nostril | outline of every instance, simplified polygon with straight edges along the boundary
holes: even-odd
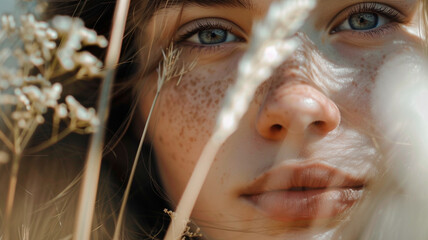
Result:
[[[279,124],[275,124],[270,127],[271,132],[275,133],[279,132],[284,128]]]
[[[319,121],[315,121],[311,123],[309,127],[313,129],[313,131],[315,131],[322,135],[325,133],[325,130],[327,126],[327,123],[325,121],[317,120]]]
[[[323,121],[317,120],[319,121],[315,121],[311,124],[314,125],[316,127],[320,128],[324,127],[326,123]]]

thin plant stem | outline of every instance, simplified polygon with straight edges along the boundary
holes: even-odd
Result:
[[[12,142],[8,139],[4,132],[0,130],[0,140],[2,140],[5,145],[12,151],[14,147]]]
[[[20,140],[19,142],[21,149],[25,149],[25,148],[33,135],[38,126],[38,123],[35,121],[33,121],[30,127],[20,136],[19,140]]]
[[[101,122],[97,127],[95,132],[91,138],[90,146],[85,165],[82,182],[73,235],[73,240],[89,240],[92,226],[92,222],[95,206],[96,196],[101,166],[103,144],[105,135],[104,130],[108,116],[109,108],[109,102],[111,94],[115,72],[115,68],[119,60],[122,43],[130,1],[131,0],[119,0],[116,4],[110,41],[105,62],[106,76],[102,84],[100,96],[98,104],[98,115]]]
[[[8,128],[10,130],[14,129],[13,128],[13,125],[9,119],[0,107],[0,116],[5,124]]]
[[[54,74],[58,60],[55,57],[51,65],[45,70],[43,75],[44,75],[46,79],[50,80],[56,77],[57,76],[62,76],[60,75],[64,73],[62,72],[66,72],[62,69],[58,69],[59,72],[54,75]]]
[[[70,127],[68,127],[61,132],[57,134],[58,135],[52,137],[46,141],[38,145],[28,149],[25,152],[28,154],[33,154],[37,152],[39,152],[51,146],[64,138],[74,131],[74,129]]]
[[[60,118],[55,114],[54,113],[53,119],[53,123],[52,130],[51,139],[53,139],[57,140],[58,136],[59,129],[60,125]]]
[[[119,240],[120,232],[126,205],[129,195],[133,180],[138,162],[142,149],[142,148],[148,128],[151,117],[159,95],[160,91],[158,89],[155,96],[147,119],[145,125],[139,144],[135,157],[132,168],[126,188],[122,201],[120,210],[116,227],[114,233],[113,240]]]
[[[16,190],[18,173],[19,169],[19,166],[21,158],[21,151],[19,147],[18,146],[13,155],[11,172],[9,185],[8,187],[8,191],[5,210],[4,227],[4,240],[9,240],[10,238],[10,226],[12,213],[14,202]]]

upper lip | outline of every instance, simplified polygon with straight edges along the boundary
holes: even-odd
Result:
[[[255,195],[272,191],[284,191],[318,189],[331,188],[362,188],[366,183],[365,177],[357,177],[339,169],[323,163],[312,163],[310,164],[285,164],[274,168],[264,173],[255,179],[242,191],[244,196],[249,195]]]

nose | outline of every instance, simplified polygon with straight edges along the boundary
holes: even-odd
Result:
[[[340,122],[340,111],[334,102],[324,94],[312,86],[304,82],[295,82],[281,85],[270,91],[261,109],[256,121],[256,127],[259,134],[266,139],[276,141],[284,139],[292,130],[294,134],[306,133],[321,135],[325,135],[336,128]]]

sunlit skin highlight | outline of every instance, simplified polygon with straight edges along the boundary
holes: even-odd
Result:
[[[321,0],[318,5],[295,37],[301,44],[294,54],[282,64],[266,82],[260,86],[249,109],[241,121],[238,129],[224,144],[218,154],[196,204],[192,217],[201,227],[204,235],[209,239],[331,239],[349,219],[350,205],[336,214],[323,213],[327,218],[318,219],[314,218],[280,221],[272,218],[242,197],[251,182],[275,168],[292,164],[319,164],[343,171],[367,184],[378,171],[378,153],[371,139],[376,130],[371,111],[371,91],[374,86],[379,68],[387,61],[405,52],[418,51],[420,39],[409,31],[417,26],[416,9],[419,3],[414,0],[393,1],[383,0],[376,2],[399,10],[403,16],[402,24],[392,21],[385,23],[393,26],[369,35],[348,30],[332,33],[332,29],[345,21],[344,10],[362,2],[351,0]],[[252,0],[253,9],[237,7],[205,7],[194,5],[170,8],[160,11],[152,18],[146,33],[155,39],[155,48],[169,45],[166,39],[180,39],[181,27],[190,22],[205,18],[220,18],[231,23],[233,33],[241,40],[212,46],[203,46],[183,40],[177,41],[176,46],[183,49],[182,63],[190,62],[197,58],[198,63],[195,69],[185,75],[177,87],[174,80],[165,85],[158,102],[150,132],[150,140],[154,147],[163,185],[174,204],[178,202],[199,156],[215,125],[216,117],[228,88],[234,81],[239,60],[247,48],[253,21],[262,18],[272,1]],[[140,98],[140,111],[143,118],[147,117],[156,87],[156,71],[144,79],[152,90]],[[282,154],[283,142],[288,138],[294,139],[290,134],[302,137],[293,156]],[[279,123],[286,131],[280,136],[264,130]],[[334,202],[325,199],[320,202],[323,208],[334,208]],[[297,126],[290,132],[289,125]],[[298,101],[301,107],[295,107]],[[320,211],[320,207],[312,211]]]

